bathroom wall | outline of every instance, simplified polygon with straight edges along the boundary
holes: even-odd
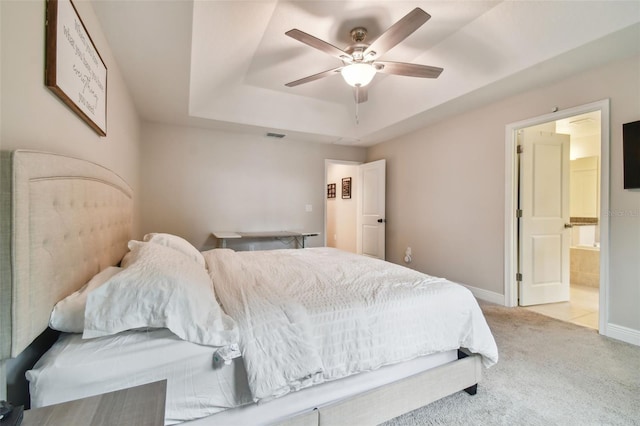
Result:
[[[574,159],[570,161],[570,215],[574,223],[588,223],[592,221],[595,225],[599,216],[599,211],[600,203],[599,196],[600,174],[600,160],[599,156],[592,156]]]
[[[580,245],[595,246],[600,244],[600,181],[601,177],[600,154],[600,144],[601,122],[600,111],[569,118],[556,123],[559,132],[567,133],[571,135],[570,153],[571,167],[570,189],[571,193],[571,211],[572,223],[580,225],[587,224],[588,227],[574,229],[572,240],[572,246]],[[593,220],[594,226],[589,225]]]
[[[570,170],[570,210],[571,220],[573,224],[570,254],[570,281],[572,286],[583,286],[599,288],[600,280],[600,252],[599,248],[600,234],[600,146],[600,129],[601,123],[599,111],[567,119],[557,125],[558,129],[571,135],[570,156],[571,161]]]

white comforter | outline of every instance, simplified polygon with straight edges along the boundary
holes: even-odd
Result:
[[[463,347],[483,356],[484,365],[488,367],[497,362],[498,356],[496,344],[476,300],[466,288],[443,279],[432,277],[398,265],[328,248],[251,252],[235,252],[225,249],[210,250],[204,253],[217,296],[226,312],[239,323],[241,337],[241,349],[253,398],[256,402],[270,399],[322,381],[332,380],[432,353]]]

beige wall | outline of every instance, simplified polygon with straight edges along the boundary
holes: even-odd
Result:
[[[570,157],[573,161],[573,159],[596,156],[600,157],[601,153],[600,148],[600,135],[592,135],[580,136],[576,137],[571,134],[571,140]]]
[[[640,119],[640,57],[634,57],[577,75],[564,81],[515,96],[459,115],[400,138],[374,146],[368,152],[367,161],[387,158],[387,251],[389,260],[400,264],[405,246],[413,247],[414,268],[436,275],[441,275],[486,291],[503,294],[505,173],[505,126],[510,123],[548,114],[555,105],[562,109],[609,98],[611,103],[610,194],[610,310],[609,323],[640,331],[640,192],[623,191],[622,172],[622,124]]]
[[[139,156],[140,122],[126,86],[89,2],[74,2],[77,10],[108,69],[107,98],[107,137],[101,137],[96,133],[44,85],[45,53],[45,1],[11,1],[1,0],[0,5],[1,56],[0,145],[1,150],[30,149],[64,154],[93,161],[114,170],[128,182],[137,194],[139,186]],[[139,223],[139,210],[136,204],[136,213],[134,235],[138,235]]]
[[[309,246],[320,246],[324,244],[325,159],[364,161],[365,149],[325,144],[313,144],[287,139],[275,139],[257,135],[245,135],[204,129],[145,123],[142,132],[142,207],[144,232],[170,232],[182,236],[201,249],[211,248],[216,242],[210,237],[211,231],[261,231],[292,230],[319,232],[320,236],[308,238]],[[312,212],[305,211],[307,204],[312,206]]]

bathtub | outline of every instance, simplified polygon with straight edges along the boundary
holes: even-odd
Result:
[[[573,285],[585,286],[599,288],[600,276],[600,267],[599,263],[600,257],[600,247],[592,245],[577,245],[570,248],[570,283]]]

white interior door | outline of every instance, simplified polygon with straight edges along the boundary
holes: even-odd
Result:
[[[385,211],[386,183],[386,161],[385,159],[363,164],[359,166],[359,182],[357,218],[357,253],[381,259],[385,259],[385,230],[386,226]]]
[[[569,300],[570,290],[570,229],[564,226],[569,223],[570,217],[569,178],[570,174],[569,143],[569,136],[560,134],[524,129],[521,140],[522,152],[520,156],[520,209],[522,213],[520,221],[520,271],[522,275],[519,286],[519,304],[523,306],[564,301]]]

